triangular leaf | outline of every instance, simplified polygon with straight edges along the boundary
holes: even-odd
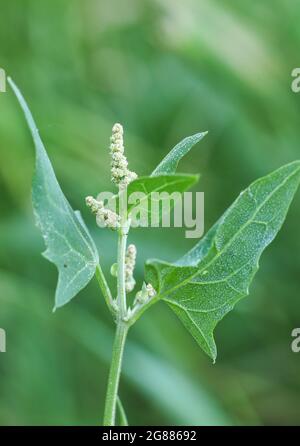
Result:
[[[171,307],[206,353],[215,360],[217,352],[213,334],[214,329],[217,324],[234,306],[241,298],[248,294],[249,286],[258,268],[259,259],[263,251],[272,241],[282,226],[291,202],[300,182],[300,161],[295,161],[256,181],[245,190],[199,243],[194,248],[175,264],[168,263],[157,260],[148,261],[146,267],[147,280],[153,284],[162,299]]]
[[[96,247],[79,213],[74,212],[64,195],[60,187],[30,111],[21,93],[12,80],[8,80],[23,110],[34,141],[36,152],[36,166],[32,188],[32,198],[36,222],[41,231],[47,247],[43,255],[57,266],[59,274],[55,298],[55,308],[60,307],[70,301],[80,290],[86,286],[93,276],[99,260]]]

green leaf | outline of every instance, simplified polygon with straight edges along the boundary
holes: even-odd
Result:
[[[154,260],[147,262],[146,269],[147,281],[152,283],[157,290],[160,297],[170,306],[206,353],[215,361],[217,352],[213,336],[214,329],[217,324],[234,306],[240,299],[248,294],[249,286],[258,268],[259,259],[263,251],[272,241],[282,226],[291,202],[300,182],[300,161],[295,161],[256,181],[243,191],[237,199],[201,241],[189,252],[175,264]]]
[[[163,175],[152,177],[141,177],[137,179],[130,183],[127,189],[127,193],[128,197],[135,192],[143,192],[145,195],[145,200],[150,199],[151,193],[156,192],[160,193],[165,192],[172,194],[173,192],[177,192],[181,193],[187,190],[197,183],[199,179],[199,175],[177,174],[173,175]],[[135,205],[129,205],[128,209],[129,213],[134,206]]]
[[[117,396],[117,404],[119,416],[119,425],[122,426],[129,426],[128,421],[123,405],[119,396]]]
[[[174,175],[163,175],[152,177],[141,177],[131,182],[128,186],[126,192],[128,198],[134,193],[142,193],[144,194],[143,198],[139,201],[138,205],[141,206],[151,198],[151,193],[161,193],[166,192],[169,194],[176,192],[182,193],[192,187],[199,179],[199,175],[176,174]],[[112,208],[116,207],[117,211],[119,206],[120,195],[115,195],[112,200],[109,200],[108,206]],[[128,203],[127,210],[128,214],[136,207],[136,203]],[[150,212],[150,205],[149,210]]]
[[[208,132],[201,132],[203,133],[198,133],[191,136],[187,137],[177,144],[166,156],[160,163],[152,173],[151,176],[154,176],[166,174],[171,174],[175,173],[179,162],[181,158],[187,154],[195,144],[199,142]]]
[[[34,141],[36,153],[36,166],[32,188],[32,198],[36,222],[41,231],[47,247],[43,255],[57,266],[59,274],[55,298],[55,308],[60,307],[70,301],[80,290],[86,286],[93,276],[99,260],[96,247],[78,211],[74,212],[64,195],[60,187],[30,111],[21,93],[12,80],[8,79],[24,113]]]

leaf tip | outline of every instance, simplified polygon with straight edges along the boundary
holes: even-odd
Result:
[[[217,348],[215,342],[213,341],[214,346],[211,346],[209,354],[210,358],[211,357],[213,365],[217,364],[216,363],[217,355]]]
[[[196,138],[194,144],[196,144],[202,140],[208,133],[208,131],[203,131],[205,132],[200,132],[195,134],[190,137],[191,138]]]

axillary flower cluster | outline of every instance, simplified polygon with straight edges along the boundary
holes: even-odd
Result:
[[[112,135],[110,139],[111,171],[111,181],[119,188],[119,195],[133,181],[138,177],[136,173],[128,169],[128,162],[124,152],[124,147],[123,128],[121,124],[115,123],[112,129]],[[90,209],[92,213],[96,215],[96,223],[101,227],[106,227],[110,229],[122,232],[126,226],[126,236],[130,225],[129,221],[124,222],[121,216],[105,206],[103,202],[96,199],[91,196],[86,196],[86,204]],[[124,283],[126,292],[130,292],[134,290],[136,283],[134,276],[134,271],[136,262],[137,252],[136,248],[134,244],[130,244],[127,248],[124,257]],[[128,315],[133,313],[157,294],[151,284],[144,283],[141,290],[137,293],[134,302],[134,309],[128,309]],[[117,262],[111,266],[111,273],[114,277],[118,277],[118,271],[120,267]],[[113,306],[117,307],[114,301]]]
[[[96,221],[99,226],[102,227],[104,226],[114,230],[118,229],[120,226],[120,217],[114,212],[109,209],[104,207],[103,201],[99,201],[95,199],[91,196],[87,196],[86,199],[86,204],[96,216]]]

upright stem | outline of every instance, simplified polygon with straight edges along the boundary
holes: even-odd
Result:
[[[127,236],[130,224],[130,221],[126,220],[126,195],[126,191],[120,194],[120,207],[119,211],[121,219],[121,227],[119,228],[118,243],[118,250],[117,261],[118,267],[117,284],[118,288],[117,303],[118,307],[117,322],[117,326],[113,348],[106,398],[103,422],[104,426],[115,426],[116,408],[121,370],[124,347],[129,325],[125,320],[127,313],[125,277],[125,261]]]
[[[125,317],[127,310],[126,300],[125,277],[125,262],[126,248],[127,234],[127,230],[122,227],[119,231],[118,246],[118,257],[117,261],[118,265],[118,305],[120,313],[121,319]]]
[[[128,325],[123,322],[118,322],[113,348],[113,352],[110,371],[107,389],[103,425],[106,426],[115,426],[116,410],[118,391],[124,348],[126,337],[128,330]]]

